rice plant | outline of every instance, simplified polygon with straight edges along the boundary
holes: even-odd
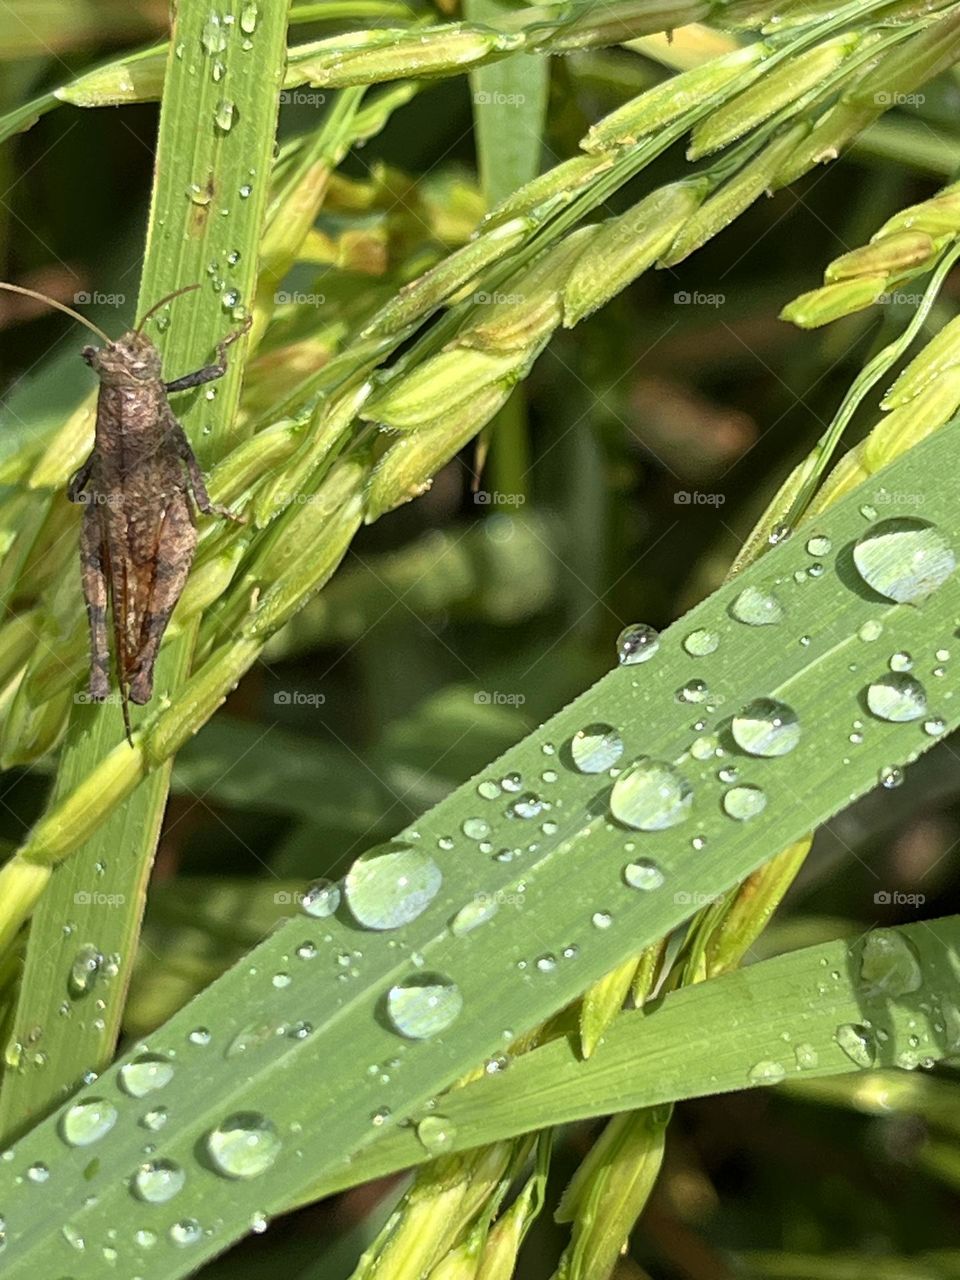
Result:
[[[960,993],[951,853],[957,837],[956,678],[960,338],[953,312],[960,229],[956,167],[960,4],[942,0],[577,0],[536,6],[505,0],[347,0],[61,6],[13,0],[0,7],[0,230],[4,400],[0,409],[0,765],[4,770],[1,888],[0,1256],[7,1276],[432,1280],[957,1276]],[[159,651],[151,698],[131,699],[117,624],[108,697],[88,677],[99,615],[73,475],[104,448],[97,398],[113,396],[124,485],[143,477],[128,382],[105,392],[79,357],[91,324],[110,345],[141,322],[168,384],[207,367],[171,401],[221,518],[196,510],[197,550]],[[173,571],[157,534],[151,559],[103,563],[114,607],[139,572],[158,584]],[[144,490],[120,504],[131,547],[147,506],[173,508]],[[208,373],[229,334],[223,377]]]

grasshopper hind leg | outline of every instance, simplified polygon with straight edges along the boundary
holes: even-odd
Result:
[[[91,639],[91,659],[89,683],[89,695],[92,700],[101,701],[108,697],[110,690],[110,655],[107,622],[108,583],[105,570],[103,535],[96,509],[88,508],[82,523],[81,538],[81,562],[82,584],[88,617]]]
[[[164,515],[157,546],[155,568],[149,603],[144,615],[140,638],[140,645],[129,686],[129,699],[140,706],[152,697],[154,667],[162,639],[171,615],[187,581],[197,539],[197,532],[192,520],[188,497],[185,491],[179,491],[171,498]]]

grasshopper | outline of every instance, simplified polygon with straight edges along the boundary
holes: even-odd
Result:
[[[99,378],[94,450],[68,482],[68,500],[84,505],[80,544],[81,578],[89,624],[91,648],[89,698],[103,702],[110,693],[110,648],[107,615],[110,606],[117,682],[120,691],[126,739],[133,745],[128,703],[144,705],[152,697],[154,668],[164,632],[187,580],[198,538],[193,510],[242,522],[242,517],[210,501],[199,464],[167,397],[198,387],[226,374],[226,349],[249,329],[251,320],[216,345],[216,362],[173,380],[164,382],[159,351],[142,330],[148,318],[174,298],[199,287],[194,284],[164,297],[145,313],[136,328],[114,341],[84,317],[55,300],[22,287],[0,282],[0,288],[36,297],[81,321],[104,341],[103,347],[86,346],[80,353]]]

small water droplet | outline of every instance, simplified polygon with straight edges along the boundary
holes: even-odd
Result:
[[[819,1064],[819,1054],[814,1046],[805,1042],[801,1042],[796,1045],[794,1049],[795,1059],[798,1067],[802,1070],[811,1070],[816,1068]]]
[[[444,1031],[454,1023],[462,1008],[463,1001],[459,988],[452,980],[437,974],[417,974],[392,987],[386,996],[386,1012],[394,1028],[404,1036],[411,1039],[425,1039]]]
[[[75,956],[68,975],[67,984],[69,994],[76,999],[88,995],[95,985],[105,958],[93,944],[86,944],[79,949]]]
[[[860,976],[868,995],[880,994],[895,998],[916,992],[923,984],[923,973],[916,952],[903,935],[893,930],[877,929],[870,932],[865,939],[861,957]]]
[[[496,799],[499,795],[501,791],[499,783],[491,779],[487,779],[480,782],[477,788],[477,792],[482,798],[490,800]]]
[[[718,745],[718,738],[714,735],[699,736],[691,745],[690,750],[691,756],[696,759],[702,761],[710,759],[715,755]]]
[[[214,121],[217,129],[223,133],[228,133],[232,128],[235,120],[236,110],[234,102],[229,99],[221,99],[217,104],[214,111]]]
[[[247,35],[253,34],[256,28],[259,16],[259,9],[256,3],[251,2],[243,5],[241,10],[239,22],[241,30]]]
[[[26,1174],[28,1180],[36,1184],[45,1184],[49,1179],[50,1175],[50,1171],[47,1165],[41,1162],[36,1162],[28,1167]]]
[[[545,801],[533,793],[525,793],[514,801],[509,807],[507,811],[508,816],[524,819],[536,818],[546,806]]]
[[[786,1071],[781,1062],[768,1059],[759,1061],[752,1066],[748,1072],[748,1079],[751,1084],[757,1086],[769,1086],[778,1084],[786,1077]]]
[[[858,1024],[847,1023],[839,1025],[834,1035],[836,1042],[850,1060],[860,1067],[869,1068],[874,1065],[876,1058],[876,1047],[875,1038],[869,1028]]]
[[[473,840],[481,840],[489,836],[491,829],[490,824],[485,820],[479,817],[471,817],[464,820],[461,826],[461,829],[464,835]]]
[[[439,1115],[430,1115],[421,1120],[416,1127],[416,1136],[427,1152],[434,1156],[440,1155],[452,1148],[456,1135],[456,1127],[446,1117]]]
[[[311,883],[308,887],[301,900],[301,908],[308,915],[314,918],[323,918],[328,917],[336,911],[341,901],[341,891],[338,883],[322,878]]]
[[[910,671],[913,666],[913,660],[911,655],[905,651],[899,651],[891,656],[888,664],[891,671],[900,673]]]
[[[866,691],[866,701],[870,711],[878,718],[890,722],[909,722],[923,717],[927,710],[926,692],[921,683],[913,677],[905,673],[894,672],[883,676],[869,685]]]
[[[763,811],[767,803],[767,798],[763,790],[758,787],[750,785],[740,785],[732,788],[724,794],[722,803],[725,812],[731,817],[741,821],[750,819]]]
[[[870,620],[862,624],[858,631],[858,638],[865,642],[872,642],[878,639],[883,631],[883,625],[879,622],[874,620]]]
[[[427,854],[413,847],[393,843],[370,850],[355,861],[345,879],[346,899],[352,913],[359,923],[371,929],[382,930],[395,928],[418,917],[435,897],[442,884],[442,875],[438,866]]]
[[[806,550],[808,554],[819,558],[828,555],[832,548],[832,543],[829,537],[822,535],[814,535],[808,539],[806,546]]]
[[[189,1033],[187,1038],[190,1043],[199,1047],[204,1047],[210,1044],[212,1037],[209,1029],[203,1027],[199,1027],[194,1029]]]
[[[903,770],[899,767],[894,765],[888,765],[881,768],[879,777],[881,784],[886,790],[894,789],[902,785],[904,778]]]
[[[924,722],[923,726],[924,732],[931,736],[939,736],[945,731],[946,725],[944,720],[939,717],[933,717]]]
[[[882,521],[866,531],[856,543],[853,553],[854,563],[865,583],[882,596],[900,603],[916,603],[927,597],[952,575],[956,567],[955,554],[940,531],[931,523],[912,517],[898,517]]]
[[[633,665],[645,662],[652,658],[659,648],[659,633],[647,624],[637,623],[626,626],[619,634],[616,644],[619,665]]]
[[[591,921],[594,927],[604,930],[610,927],[613,922],[613,917],[611,913],[606,911],[597,911],[592,914]]]
[[[202,1239],[203,1232],[199,1222],[195,1219],[187,1218],[179,1220],[169,1228],[169,1237],[172,1242],[179,1247],[187,1247],[196,1243]]]
[[[570,744],[571,757],[576,767],[581,773],[592,774],[604,772],[617,764],[623,753],[623,742],[617,730],[608,724],[597,723],[582,728],[572,738]]]
[[[119,1072],[119,1082],[124,1092],[133,1097],[140,1098],[167,1085],[174,1075],[174,1066],[169,1060],[159,1055],[143,1054],[122,1066]]]
[[[683,646],[687,653],[697,657],[709,655],[716,651],[720,642],[719,635],[714,631],[706,629],[698,629],[687,635],[683,642]]]
[[[258,1176],[270,1168],[278,1157],[282,1144],[277,1130],[269,1119],[257,1112],[239,1112],[228,1117],[207,1134],[205,1145],[209,1156],[216,1170],[229,1178],[246,1179]]]
[[[610,798],[610,811],[617,820],[638,830],[661,830],[677,825],[688,817],[693,801],[693,792],[689,783],[672,764],[641,757],[615,781]]]
[[[751,626],[774,625],[780,622],[784,615],[783,606],[774,594],[754,586],[748,586],[732,602],[729,612],[737,620]]]
[[[451,924],[451,932],[457,936],[462,936],[470,932],[493,917],[498,909],[498,902],[493,894],[485,893],[479,893],[458,911]]]
[[[643,891],[652,891],[661,887],[665,881],[665,875],[661,868],[652,860],[642,859],[628,863],[623,869],[623,876],[626,884],[632,888]]]
[[[707,702],[711,696],[706,682],[701,679],[692,679],[678,689],[675,696],[677,701],[690,704],[699,704]]]

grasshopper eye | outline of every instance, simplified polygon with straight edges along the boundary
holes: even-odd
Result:
[[[84,361],[89,365],[93,366],[95,362],[98,353],[98,349],[92,346],[87,346],[81,349],[81,355]]]

